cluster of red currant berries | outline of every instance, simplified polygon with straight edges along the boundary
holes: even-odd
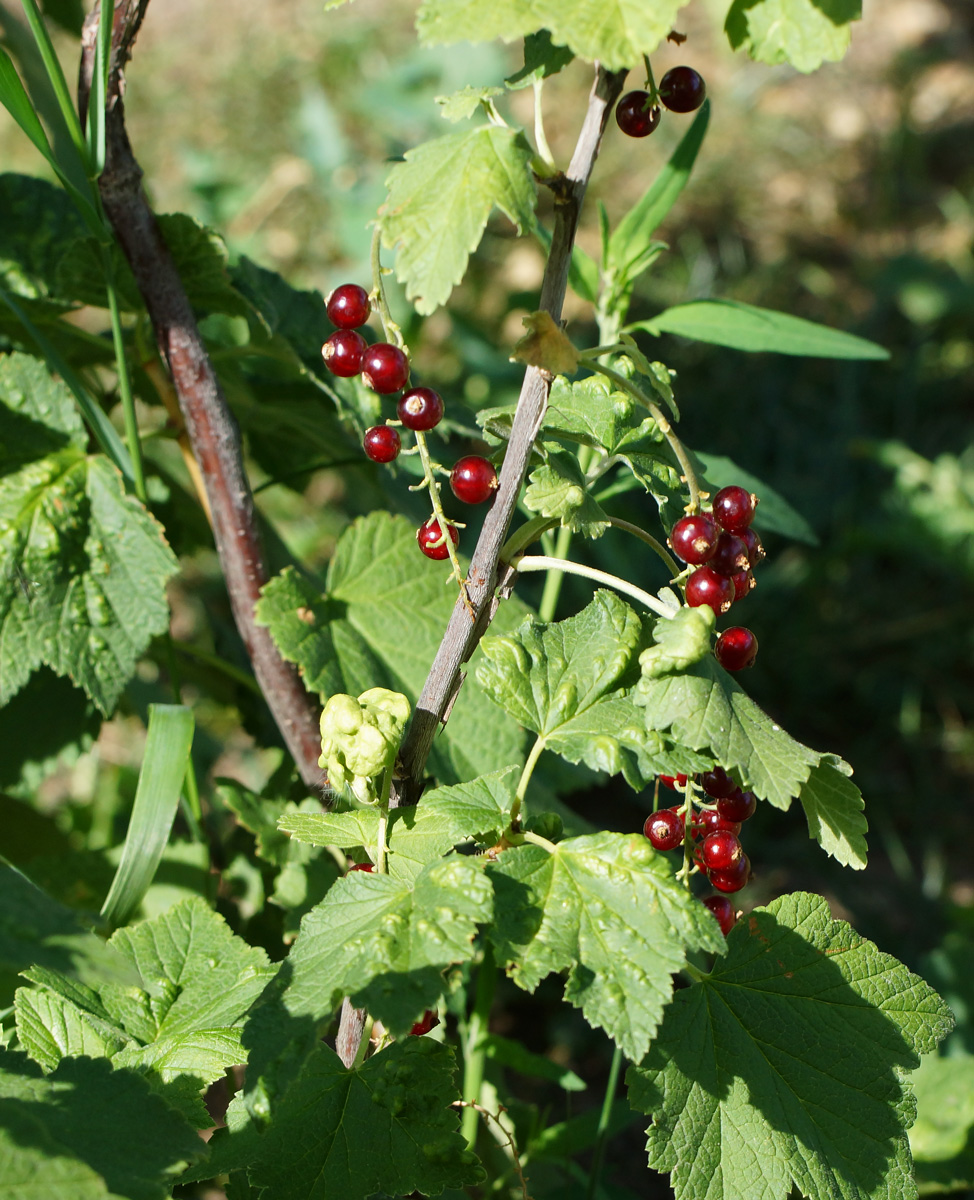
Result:
[[[759,499],[742,486],[732,485],[720,489],[713,498],[712,513],[699,513],[685,516],[677,521],[670,532],[669,545],[685,563],[696,567],[686,582],[686,601],[692,607],[707,605],[719,616],[745,597],[755,585],[753,569],[766,555],[759,536],[750,526]],[[755,635],[746,627],[734,626],[719,634],[715,650],[716,658],[727,671],[737,671],[753,665],[759,647]]]
[[[700,776],[699,785],[713,804],[697,809],[691,808],[692,815],[690,828],[694,861],[718,893],[733,893],[742,889],[750,879],[751,865],[739,838],[742,823],[753,815],[757,804],[754,794],[740,789],[721,767],[716,767]],[[656,811],[644,823],[644,833],[655,850],[666,851],[682,848],[685,840],[685,804]],[[725,894],[707,897],[703,902],[714,914],[726,936],[736,919],[734,907]],[[661,782],[671,787],[687,787],[687,775],[660,776]]]
[[[667,71],[660,83],[655,96],[644,90],[630,91],[619,100],[616,109],[616,120],[620,129],[629,136],[639,138],[647,136],[655,130],[660,122],[661,112],[657,99],[671,112],[686,113],[694,111],[702,105],[706,95],[706,88],[703,78],[692,67],[678,66]]]
[[[409,360],[403,350],[389,343],[368,344],[358,331],[368,319],[372,307],[367,292],[357,284],[347,283],[335,288],[326,302],[327,316],[339,328],[323,343],[322,354],[324,361],[333,374],[346,378],[361,375],[366,386],[380,395],[390,395],[404,388],[409,378]],[[497,469],[486,459],[477,455],[466,455],[455,464],[450,475],[451,488],[458,499],[469,504],[483,503],[492,497],[498,485]],[[429,387],[414,387],[403,392],[397,404],[397,419],[406,429],[424,433],[433,429],[443,417],[444,407],[441,396]],[[403,449],[400,434],[393,424],[373,426],[365,432],[363,445],[367,457],[377,463],[391,463]],[[417,541],[422,552],[431,559],[440,560],[448,557],[447,535],[456,546],[459,536],[456,527],[448,523],[443,533],[435,515],[417,530]]]

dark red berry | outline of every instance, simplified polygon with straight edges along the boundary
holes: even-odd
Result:
[[[756,810],[756,797],[751,791],[745,792],[736,788],[729,796],[720,798],[717,804],[717,810],[721,817],[729,821],[740,823],[750,818]]]
[[[735,572],[731,577],[732,583],[734,584],[735,602],[744,599],[756,585],[756,580],[750,569]]]
[[[686,785],[688,777],[684,774],[679,774],[675,776],[659,775],[659,781],[669,788],[674,789],[678,786],[682,788]]]
[[[714,553],[719,533],[716,523],[709,514],[696,514],[680,518],[674,525],[671,531],[669,542],[674,551],[685,563],[698,565],[708,560]]]
[[[435,427],[442,418],[444,409],[443,402],[438,393],[428,387],[417,387],[405,392],[398,402],[397,411],[398,417],[406,427],[414,431],[428,431]]]
[[[375,869],[374,864],[370,863],[354,863],[349,868],[349,872],[358,871],[369,873],[374,873]]]
[[[714,653],[718,661],[725,670],[734,672],[753,666],[758,650],[758,642],[753,632],[744,627],[731,627],[721,633],[717,640]]]
[[[712,506],[714,519],[723,529],[733,533],[742,534],[752,521],[758,500],[754,494],[737,485],[730,485],[719,490],[714,497]]]
[[[659,124],[661,113],[659,106],[650,104],[650,95],[647,91],[637,90],[628,93],[619,100],[615,114],[618,126],[628,136],[639,138],[644,137],[653,132]]]
[[[706,97],[706,88],[704,80],[693,68],[686,66],[677,66],[667,71],[660,82],[658,90],[661,101],[671,112],[684,113],[694,111],[700,107]]]
[[[401,389],[407,381],[409,374],[409,362],[404,352],[397,347],[388,343],[377,343],[367,349],[362,362],[362,374],[364,382],[373,391],[384,395],[393,393]]]
[[[715,766],[712,770],[704,773],[701,779],[701,785],[705,793],[714,798],[718,798],[730,795],[735,791],[737,786],[722,767]]]
[[[458,460],[451,471],[450,485],[457,498],[466,503],[475,504],[484,502],[495,493],[498,483],[497,472],[493,465],[485,458],[475,455],[468,455]]]
[[[749,526],[739,535],[744,541],[748,549],[748,562],[750,567],[755,567],[766,557],[766,553],[759,535]]]
[[[748,882],[751,873],[750,860],[745,853],[735,866],[725,871],[712,870],[708,872],[708,878],[712,886],[719,891],[729,893],[741,890]]]
[[[355,329],[365,324],[371,312],[371,306],[367,292],[357,284],[342,284],[332,292],[326,302],[326,313],[331,322],[340,328]]]
[[[667,851],[675,849],[683,843],[685,834],[684,820],[681,815],[670,809],[663,809],[651,815],[645,822],[643,832],[654,848],[659,851]]]
[[[726,871],[734,867],[744,854],[739,838],[733,832],[721,830],[710,834],[703,841],[700,853],[701,860],[706,870]]]
[[[430,559],[439,560],[446,559],[449,553],[446,541],[443,538],[438,519],[434,516],[417,530],[417,541],[424,555]],[[447,523],[448,534],[454,545],[458,545],[459,537],[457,529],[451,524]]]
[[[733,904],[724,896],[709,896],[703,900],[704,905],[711,911],[717,920],[722,933],[726,937],[736,922],[736,914]]]
[[[379,463],[387,463],[392,461],[399,455],[401,448],[401,439],[397,430],[387,425],[373,427],[367,430],[363,442],[366,455],[373,461]]]
[[[322,356],[325,364],[333,374],[345,378],[356,376],[361,372],[365,355],[368,348],[364,338],[353,330],[339,329],[326,340],[322,348]]]
[[[728,832],[735,835],[740,833],[740,823],[725,820],[716,809],[702,809],[696,815],[693,824],[693,831],[695,835],[705,837],[718,832]]]
[[[435,1026],[439,1024],[439,1018],[436,1010],[426,1010],[422,1018],[413,1025],[410,1031],[411,1036],[421,1036],[430,1032]]]
[[[748,568],[748,560],[747,547],[742,538],[737,535],[723,530],[718,537],[714,552],[707,564],[712,569],[723,575],[731,577],[740,571]]]
[[[729,609],[734,599],[734,585],[729,578],[716,572],[707,564],[696,569],[690,576],[686,584],[686,603],[691,607],[709,605],[718,616]]]

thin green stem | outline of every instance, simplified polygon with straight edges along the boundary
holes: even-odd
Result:
[[[373,1016],[367,1015],[364,1024],[360,1040],[350,1069],[354,1070],[360,1066],[364,1060],[368,1049],[371,1043],[371,1036],[374,1020]]]
[[[500,562],[505,563],[522,552],[529,546],[540,539],[544,545],[544,534],[559,525],[559,518],[534,517],[523,524],[509,537],[502,547],[499,557]]]
[[[539,155],[544,162],[549,176],[557,175],[557,168],[554,161],[554,157],[548,144],[544,127],[542,97],[544,80],[536,77],[533,82],[534,102],[534,128],[535,144]]]
[[[525,762],[518,784],[510,815],[510,826],[514,828],[518,819],[529,782],[541,753],[545,747],[544,737],[538,736]]]
[[[425,434],[421,431],[415,431],[416,441],[424,471],[423,483],[427,486],[433,511],[441,532],[441,536],[446,547],[457,583],[462,592],[465,596],[464,578],[455,546],[449,532],[450,523],[445,517],[440,498],[440,485],[435,478],[434,468],[428,447]]]
[[[380,817],[377,832],[376,870],[380,874],[387,873],[387,834],[389,811],[389,802],[393,773],[393,768],[391,764],[383,774],[381,794],[379,800],[379,809]]]
[[[486,1054],[484,1043],[488,1030],[490,1012],[492,1007],[496,983],[496,968],[492,946],[485,940],[482,960],[478,974],[474,1006],[469,1020],[464,1047],[464,1068],[462,1097],[465,1102],[480,1104]],[[470,1149],[475,1148],[478,1124],[478,1114],[476,1108],[464,1107],[461,1131]]]
[[[586,1196],[586,1200],[594,1200],[597,1190],[603,1164],[610,1120],[622,1063],[622,1054],[620,1048],[615,1045],[598,1125],[591,1170]]]
[[[646,89],[650,95],[652,104],[658,103],[658,92],[650,62],[649,57],[644,54],[643,59],[646,71]]]
[[[550,854],[557,853],[557,848],[556,844],[540,835],[530,831],[526,831],[519,836],[525,841],[538,846],[544,849]]]
[[[122,403],[123,419],[129,453],[132,463],[135,494],[143,504],[147,503],[142,454],[126,353],[117,293],[112,276],[111,258],[106,247],[102,249],[102,259],[110,317],[120,398]]]
[[[661,616],[670,617],[672,611],[657,598],[612,574],[577,563],[541,556],[530,556],[522,558],[512,565],[519,572],[524,573],[545,570],[559,570],[595,581],[629,596]]]
[[[71,94],[41,13],[34,0],[22,0],[22,6],[70,137],[89,173],[91,166],[88,150]]]
[[[662,544],[639,526],[619,518],[609,517],[609,524],[616,528],[623,530],[637,537],[648,545],[656,552],[666,565],[671,574],[671,578],[681,574],[681,569]]]
[[[546,577],[539,609],[539,618],[544,622],[550,622],[553,618],[556,610],[565,572],[559,569],[551,569]],[[567,559],[572,539],[572,531],[567,527],[562,526],[558,531],[553,559],[563,560]]]
[[[178,652],[218,671],[234,681],[246,687],[258,696],[262,695],[261,689],[253,675],[215,654],[185,642],[174,640],[173,645]]]
[[[381,230],[377,222],[372,237],[370,256],[371,270],[373,284],[372,297],[382,325],[384,335],[387,341],[401,348],[404,348],[404,341],[400,328],[392,317],[385,294],[382,278],[385,271],[381,264]]]

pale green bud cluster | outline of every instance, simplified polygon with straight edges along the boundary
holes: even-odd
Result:
[[[384,688],[372,688],[356,699],[346,694],[335,694],[325,703],[320,722],[323,749],[318,764],[327,771],[329,780],[335,788],[346,786],[361,803],[376,803],[384,774],[393,766],[410,712],[410,703],[404,695]]]

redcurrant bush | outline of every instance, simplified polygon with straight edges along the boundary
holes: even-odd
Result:
[[[686,113],[694,111],[701,106],[706,96],[706,84],[697,71],[688,66],[677,66],[667,71],[660,82],[658,90],[661,101],[671,112]]]
[[[683,843],[685,834],[684,818],[679,814],[670,809],[663,809],[651,815],[644,824],[644,834],[650,842],[654,849],[661,851],[667,851],[675,849]]]
[[[405,354],[400,348],[388,343],[377,343],[367,349],[363,357],[361,372],[364,381],[371,390],[382,395],[394,393],[404,387],[409,375],[409,362]]]
[[[682,517],[674,524],[669,537],[670,545],[679,558],[690,565],[699,565],[707,561],[713,554],[716,548],[719,531],[713,518],[708,514],[696,514]]]
[[[443,417],[444,407],[442,399],[435,390],[425,387],[417,387],[405,392],[400,399],[397,406],[397,415],[407,429],[425,432],[435,427]]]
[[[729,610],[734,599],[734,586],[730,578],[715,571],[708,565],[698,567],[690,576],[686,584],[686,599],[689,607],[698,607],[704,605],[710,606],[718,616]]]
[[[399,455],[401,448],[401,439],[397,430],[387,425],[373,427],[366,431],[363,443],[367,457],[376,463],[387,463],[392,461]]]
[[[711,911],[717,920],[722,933],[726,937],[736,922],[736,914],[733,904],[726,896],[717,895],[708,897],[703,900],[704,905]]]
[[[742,534],[748,527],[753,519],[758,498],[741,486],[731,485],[719,490],[714,497],[712,507],[714,518],[723,529],[733,533]]]
[[[470,504],[482,503],[493,495],[498,485],[497,469],[486,459],[476,455],[468,455],[458,460],[451,471],[450,484],[455,496],[463,502]]]
[[[326,366],[335,375],[344,378],[352,377],[361,373],[364,359],[368,346],[363,337],[354,330],[339,329],[326,340],[322,348],[322,356]]]
[[[349,283],[340,286],[331,293],[326,303],[326,312],[329,319],[335,325],[345,329],[355,329],[365,324],[371,312],[371,306],[367,292],[360,285]]]
[[[417,530],[417,541],[421,550],[426,557],[435,560],[442,560],[447,558],[449,553],[446,541],[443,537],[438,519],[434,515]],[[447,532],[454,545],[458,545],[459,537],[457,529],[452,524],[446,523]]]
[[[732,672],[740,671],[753,665],[758,651],[758,641],[753,632],[744,627],[735,626],[729,628],[721,633],[717,640],[714,653],[718,661],[725,670]]]
[[[624,95],[617,104],[615,115],[619,128],[630,137],[639,138],[647,136],[657,128],[661,115],[659,105],[650,105],[650,93],[640,90],[635,90]]]

